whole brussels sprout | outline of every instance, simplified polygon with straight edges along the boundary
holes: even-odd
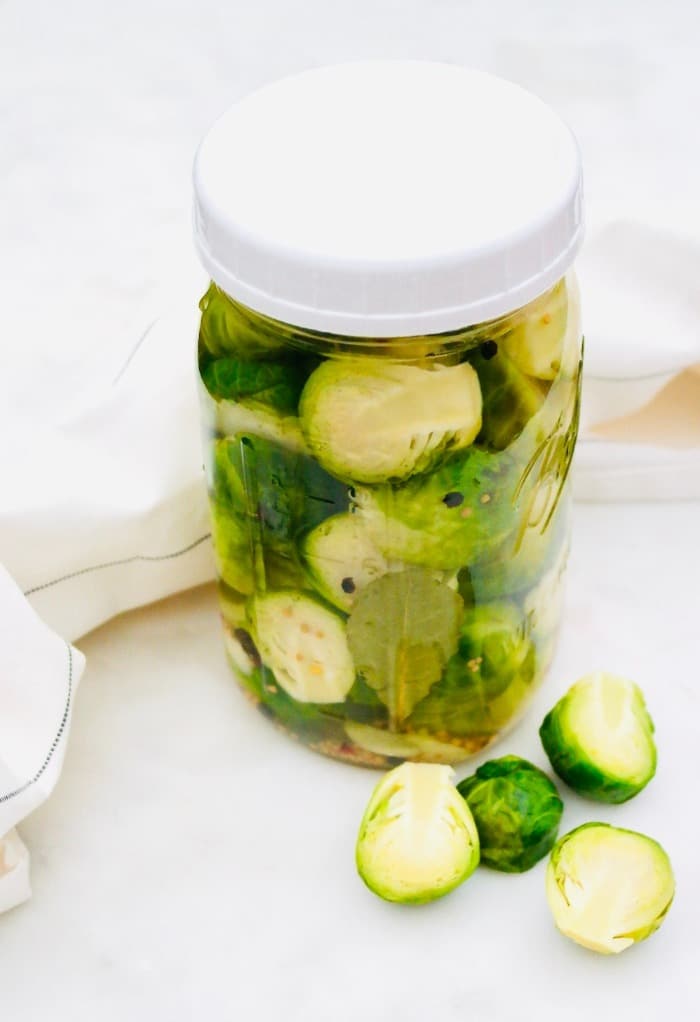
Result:
[[[310,449],[327,471],[349,482],[378,483],[406,478],[414,473],[428,470],[447,452],[463,449],[472,443],[481,426],[481,397],[477,375],[470,365],[422,367],[366,358],[345,359],[324,361],[310,376],[302,393],[299,408],[303,432]]]
[[[466,564],[495,557],[516,528],[514,506],[521,468],[507,452],[496,455],[473,446],[468,451],[453,456],[427,476],[414,478],[401,485],[354,489],[355,513],[361,516],[374,540],[386,557],[445,570],[457,570]]]
[[[603,954],[616,954],[645,939],[660,927],[671,905],[676,889],[670,860],[661,846],[654,840],[642,834],[601,823],[586,823],[562,837],[553,849],[546,873],[546,891],[548,903],[556,925],[562,933],[580,945]]]
[[[359,874],[370,890],[389,901],[408,903],[425,903],[447,894],[471,875],[479,862],[479,838],[470,810],[452,783],[453,771],[447,765],[404,763],[385,775],[376,786],[361,822],[356,849],[356,863]]]
[[[504,872],[523,872],[531,868],[550,851],[555,842],[563,810],[563,804],[554,785],[544,773],[528,761],[510,755],[486,763],[479,767],[474,774],[456,786],[469,805],[479,833],[482,864]]]
[[[459,737],[494,734],[508,722],[525,695],[534,675],[536,659],[533,645],[528,635],[524,618],[515,603],[502,602],[466,608],[460,631],[458,650],[449,661],[443,677],[414,709],[407,723],[410,729]]]
[[[632,798],[648,784],[656,771],[656,749],[653,737],[654,727],[639,687],[631,681],[603,672],[596,672],[577,681],[545,717],[540,729],[542,743],[554,770],[568,785],[581,795],[603,802],[620,803]]]

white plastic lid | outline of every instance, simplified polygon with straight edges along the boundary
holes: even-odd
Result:
[[[553,285],[569,267],[582,239],[581,162],[575,139],[566,125],[542,101],[516,85],[490,75],[452,65],[413,61],[366,61],[312,70],[262,88],[232,107],[210,130],[198,150],[194,169],[196,242],[204,267],[223,290],[252,309],[294,325],[348,335],[381,337],[444,332],[511,312]]]

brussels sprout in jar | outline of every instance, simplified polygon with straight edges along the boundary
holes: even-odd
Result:
[[[321,752],[369,765],[393,765],[405,759],[456,762],[485,747],[513,721],[548,668],[559,622],[557,602],[568,549],[569,494],[566,483],[578,420],[580,341],[576,287],[569,278],[514,314],[441,336],[374,340],[323,335],[273,321],[242,306],[213,284],[202,300],[199,357],[202,402],[205,413],[212,524],[230,662],[248,692],[279,725]]]
[[[449,766],[483,749],[513,723],[544,676],[555,649],[569,544],[570,508],[568,477],[577,432],[582,346],[578,293],[572,265],[582,238],[580,155],[570,130],[536,96],[482,72],[428,62],[374,61],[314,70],[263,88],[228,111],[207,134],[195,160],[195,240],[211,284],[201,300],[198,360],[206,469],[227,656],[244,691],[277,726],[321,753],[369,766],[394,767],[406,760]]]

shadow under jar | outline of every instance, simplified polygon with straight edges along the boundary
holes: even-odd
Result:
[[[213,280],[202,300],[198,358],[207,475],[226,649],[233,671],[246,692],[277,725],[317,751],[353,762],[382,768],[406,759],[456,763],[483,749],[515,721],[551,662],[560,621],[570,522],[569,472],[578,425],[582,349],[579,298],[571,265],[581,237],[579,152],[567,128],[538,99],[491,76],[445,65],[378,61],[309,72],[262,90],[237,105],[215,125],[200,148],[195,169],[195,229],[199,252]],[[469,128],[468,137],[444,134],[459,112]],[[529,149],[504,168],[506,141]],[[287,155],[274,176],[267,162],[281,142]],[[478,168],[464,158],[471,147],[486,155]],[[428,157],[438,144],[448,170]]]

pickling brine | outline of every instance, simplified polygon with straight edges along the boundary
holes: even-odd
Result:
[[[239,681],[264,713],[292,734],[325,754],[371,765],[391,765],[402,759],[456,762],[484,748],[515,719],[548,668],[556,640],[569,538],[570,499],[567,479],[578,423],[581,336],[576,286],[571,276],[523,308],[497,320],[441,335],[373,340],[323,335],[277,322],[239,305],[213,283],[202,300],[199,360],[213,534],[228,657]]]

